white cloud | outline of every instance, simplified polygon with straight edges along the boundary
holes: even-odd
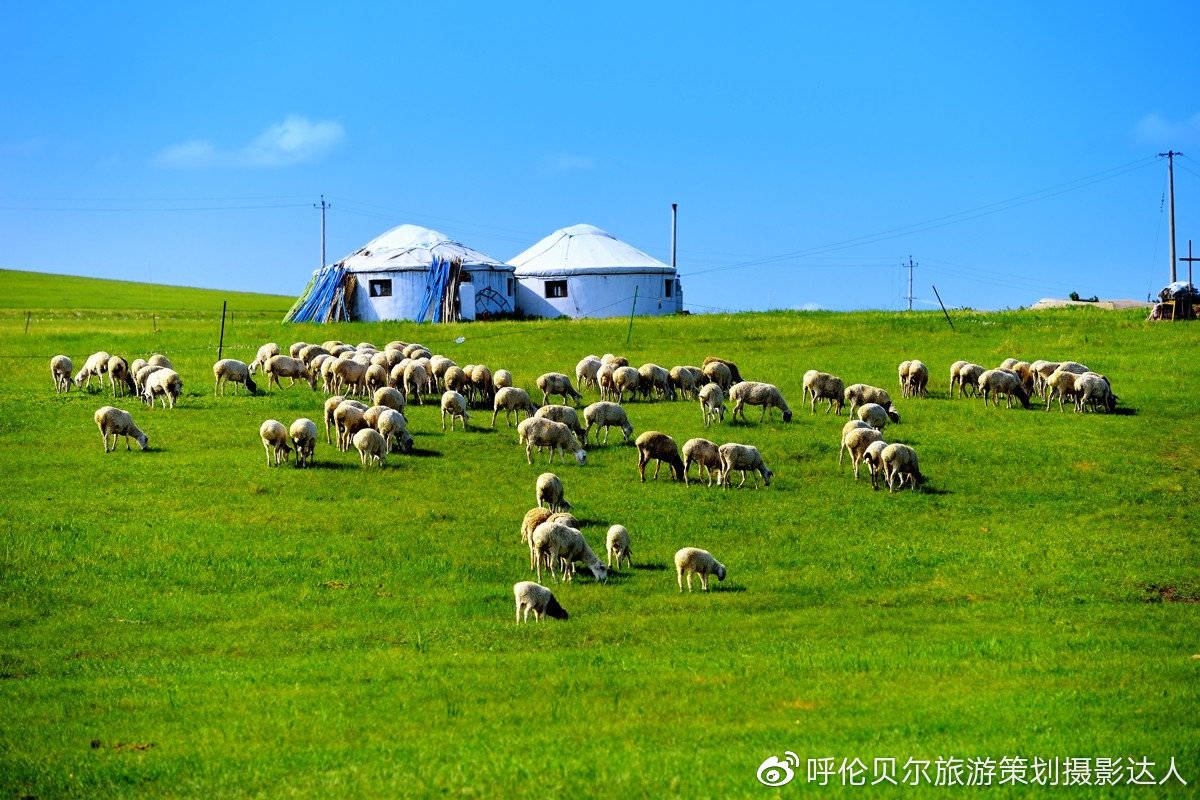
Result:
[[[181,168],[220,166],[259,167],[283,167],[315,160],[331,151],[343,140],[345,133],[341,124],[333,121],[312,121],[298,115],[289,115],[282,121],[268,127],[244,147],[231,150],[222,150],[209,141],[196,139],[168,146],[158,153],[154,160],[159,166]]]
[[[588,170],[594,169],[596,165],[593,157],[566,153],[560,153],[549,156],[546,160],[547,165],[551,170],[562,172]]]
[[[1156,146],[1169,147],[1177,147],[1200,141],[1200,112],[1180,120],[1170,120],[1157,113],[1152,113],[1143,117],[1135,127],[1135,133],[1140,140]]]

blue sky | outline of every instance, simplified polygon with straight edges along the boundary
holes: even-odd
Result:
[[[951,306],[1013,307],[1065,293],[1140,298],[1166,281],[1165,164],[1153,155],[1169,147],[1186,152],[1176,171],[1178,241],[1200,240],[1200,63],[1194,52],[1200,3],[1017,3],[693,4],[550,4],[194,4],[5,4],[0,7],[0,51],[5,52],[0,123],[0,266],[296,295],[319,260],[318,195],[330,198],[328,249],[331,261],[397,223],[423,223],[505,261],[559,226],[591,222],[667,261],[670,206],[680,203],[679,262],[690,308],[899,308],[908,254],[918,262],[914,293],[924,308],[934,282]]]

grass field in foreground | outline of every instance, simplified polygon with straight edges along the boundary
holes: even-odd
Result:
[[[262,342],[418,340],[458,361],[508,368],[527,389],[544,370],[570,372],[585,353],[624,352],[633,363],[691,364],[713,354],[737,360],[746,376],[778,383],[796,411],[793,423],[722,424],[708,438],[757,444],[776,475],[770,489],[732,491],[637,480],[633,447],[591,447],[588,466],[555,465],[595,550],[612,522],[632,530],[635,565],[600,585],[585,577],[555,589],[571,620],[515,626],[511,584],[530,575],[517,530],[545,461],[528,466],[511,429],[476,411],[470,432],[443,433],[434,406],[409,410],[417,451],[371,471],[321,442],[314,469],[267,468],[257,429],[264,419],[320,418],[321,396],[302,387],[214,399],[211,381],[221,296],[97,281],[66,284],[23,333],[28,302],[13,273],[0,272],[0,467],[6,476],[0,514],[0,794],[9,797],[508,797],[756,797],[794,794],[879,796],[868,789],[805,784],[807,758],[1069,757],[1150,757],[1159,776],[1172,756],[1190,786],[1042,788],[1057,797],[1187,796],[1200,781],[1200,560],[1194,490],[1199,472],[1196,326],[1142,323],[1143,312],[956,313],[954,332],[937,313],[779,313],[638,319],[626,346],[626,320],[417,326],[410,324],[282,325],[291,298],[243,297],[232,303],[226,354],[249,361]],[[885,437],[916,446],[929,482],[924,492],[877,493],[836,466],[841,418],[801,407],[801,374],[812,366],[893,390],[898,361],[920,357],[933,371],[930,399],[896,400],[903,418]],[[1008,356],[1081,360],[1111,377],[1124,413],[1109,415],[996,409],[945,397],[947,366],[959,357],[992,366]],[[150,436],[151,451],[104,453],[91,416],[109,395],[52,392],[47,359],[62,351],[77,363],[99,348],[134,358],[157,350],[173,358],[186,392],[172,412],[118,398]],[[709,595],[678,593],[670,558],[684,544],[707,547],[730,569]],[[695,402],[629,403],[635,430],[662,429],[682,441],[706,434]],[[796,780],[778,790],[757,783],[758,764],[788,749],[803,759]],[[993,788],[996,797],[1039,793],[1029,786]],[[939,796],[945,789],[920,787],[899,794]]]

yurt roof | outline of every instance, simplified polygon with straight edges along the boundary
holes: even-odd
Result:
[[[451,239],[442,233],[416,225],[404,224],[388,230],[339,262],[349,272],[376,272],[427,271],[435,258],[443,263],[459,259],[465,271],[495,270],[510,271],[512,267]]]
[[[557,230],[509,261],[518,276],[547,276],[636,273],[657,273],[674,274],[673,268],[599,228],[588,224],[579,224]]]

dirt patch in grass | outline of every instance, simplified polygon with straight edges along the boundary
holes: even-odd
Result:
[[[338,589],[346,589],[351,587],[351,584],[346,582],[335,580],[329,580],[322,583],[323,588]]]
[[[1168,585],[1148,585],[1144,590],[1146,594],[1141,598],[1142,602],[1151,603],[1171,602],[1186,603],[1200,603],[1200,596],[1195,591],[1183,589]]]
[[[89,746],[93,749],[99,749],[107,747],[115,751],[146,751],[154,747],[156,743],[150,742],[145,743],[131,742],[116,742],[106,745],[100,739],[92,739]]]

